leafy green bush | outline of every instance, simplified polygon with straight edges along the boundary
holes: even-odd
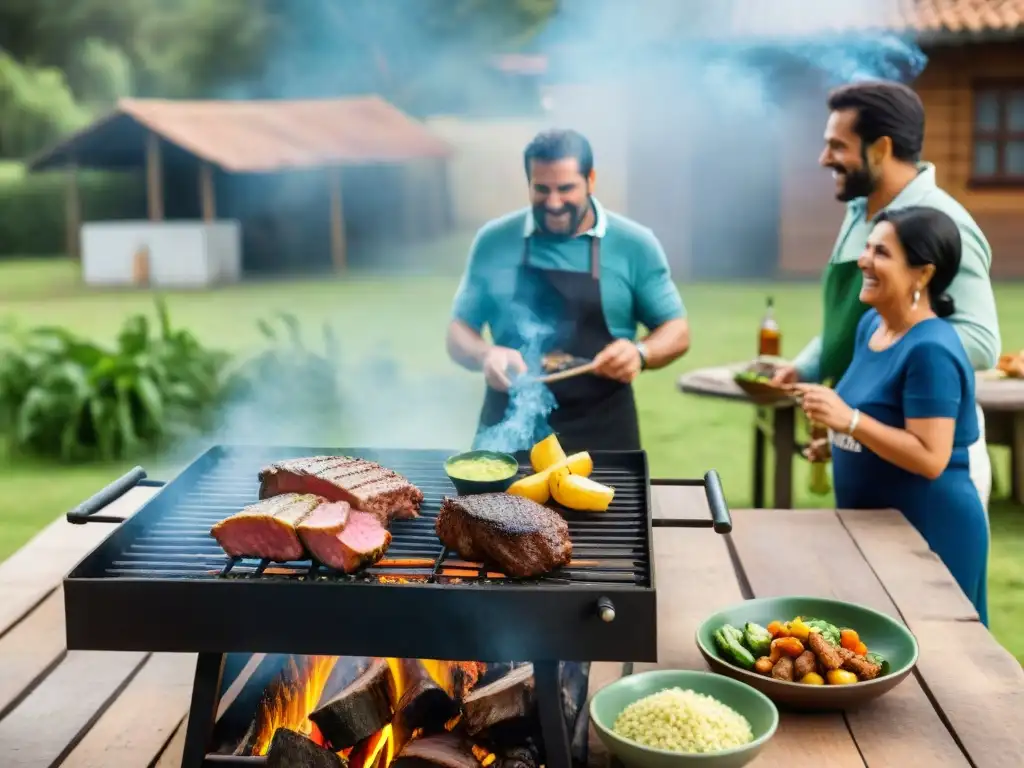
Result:
[[[0,340],[0,432],[14,450],[68,461],[122,458],[159,447],[175,437],[208,427],[222,396],[228,354],[203,347],[189,331],[172,328],[164,302],[157,299],[158,325],[154,332],[146,315],[128,317],[113,348],[102,347],[62,328],[7,329]]]
[[[5,255],[50,255],[64,253],[67,245],[66,196],[67,179],[63,173],[42,173],[0,178],[0,259]],[[143,178],[124,174],[91,172],[79,174],[78,182],[83,221],[133,219],[147,218]]]

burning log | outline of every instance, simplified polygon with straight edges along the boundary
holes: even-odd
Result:
[[[449,732],[414,740],[407,745],[393,762],[391,768],[480,768],[480,764],[474,755],[471,747],[457,736]]]
[[[397,692],[395,681],[388,662],[378,658],[358,678],[325,704],[309,714],[309,718],[318,728],[333,749],[340,750],[352,746],[378,732],[391,721]]]
[[[393,724],[393,737],[396,750],[400,751],[418,729],[428,733],[443,730],[446,723],[458,713],[458,706],[445,690],[433,679],[422,662],[414,659],[400,659],[398,663],[400,671],[402,694],[395,708]]]
[[[532,663],[515,668],[504,676],[489,684],[474,690],[462,702],[463,722],[469,735],[474,735],[497,724],[511,720],[530,717],[534,710],[534,676]]]
[[[348,764],[344,759],[324,748],[302,735],[286,728],[279,728],[274,734],[268,751],[266,764],[267,768],[348,768]]]

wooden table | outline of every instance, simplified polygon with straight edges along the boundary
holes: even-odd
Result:
[[[1019,504],[1024,504],[1024,379],[993,379],[982,373],[977,379],[976,398],[985,415],[986,425],[986,439],[989,444],[1010,447],[1010,456],[1011,498]]]
[[[1006,768],[1019,766],[1024,750],[1024,672],[992,638],[940,562],[897,512],[773,511],[734,511],[734,532],[727,538],[706,529],[658,527],[654,535],[659,611],[659,654],[661,666],[705,668],[692,639],[697,626],[708,614],[746,597],[801,592],[857,601],[904,619],[917,636],[922,649],[918,673],[864,710],[819,716],[784,714],[778,734],[756,764],[759,768],[896,766]],[[0,566],[0,763],[6,768],[175,768],[180,765],[195,655],[66,651],[61,577],[111,531],[104,523],[72,527],[60,518]],[[660,524],[711,520],[700,488],[668,485],[652,488],[653,515]],[[154,491],[139,487],[105,510],[106,514],[130,516]],[[622,664],[594,663],[590,683],[593,692],[622,673]],[[607,767],[607,756],[591,733],[594,768]]]
[[[772,444],[773,508],[786,509],[793,507],[793,457],[801,455],[802,447],[796,442],[796,407],[794,401],[787,401],[771,406],[755,406],[754,433],[754,450],[752,461],[753,506],[759,509],[765,507],[766,483],[766,444]],[[678,381],[678,387],[684,393],[753,405],[748,395],[734,382],[734,375],[749,365],[749,361],[716,367],[700,369],[682,375]]]

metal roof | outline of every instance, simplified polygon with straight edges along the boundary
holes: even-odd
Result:
[[[115,111],[30,160],[30,171],[61,167],[84,154],[100,155],[105,145],[121,141],[126,120],[148,129],[187,152],[230,172],[268,172],[348,163],[395,162],[428,157],[449,156],[452,147],[431,133],[425,126],[378,96],[340,99],[257,101],[181,101],[150,99],[120,99]],[[103,162],[84,162],[88,157],[79,160],[83,165],[103,166]]]

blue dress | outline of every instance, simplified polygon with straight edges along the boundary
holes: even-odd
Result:
[[[869,348],[868,341],[882,320],[873,309],[864,315],[858,326],[854,359],[836,388],[837,394],[850,406],[888,426],[903,428],[907,418],[954,418],[956,422],[952,456],[944,472],[935,481],[903,470],[877,456],[850,436],[834,432],[831,438],[836,501],[840,509],[899,509],[944,562],[987,626],[987,565],[989,542],[984,508],[969,475],[968,447],[980,436],[974,402],[975,375],[955,329],[946,321],[935,317],[916,324],[891,347],[878,352]]]

